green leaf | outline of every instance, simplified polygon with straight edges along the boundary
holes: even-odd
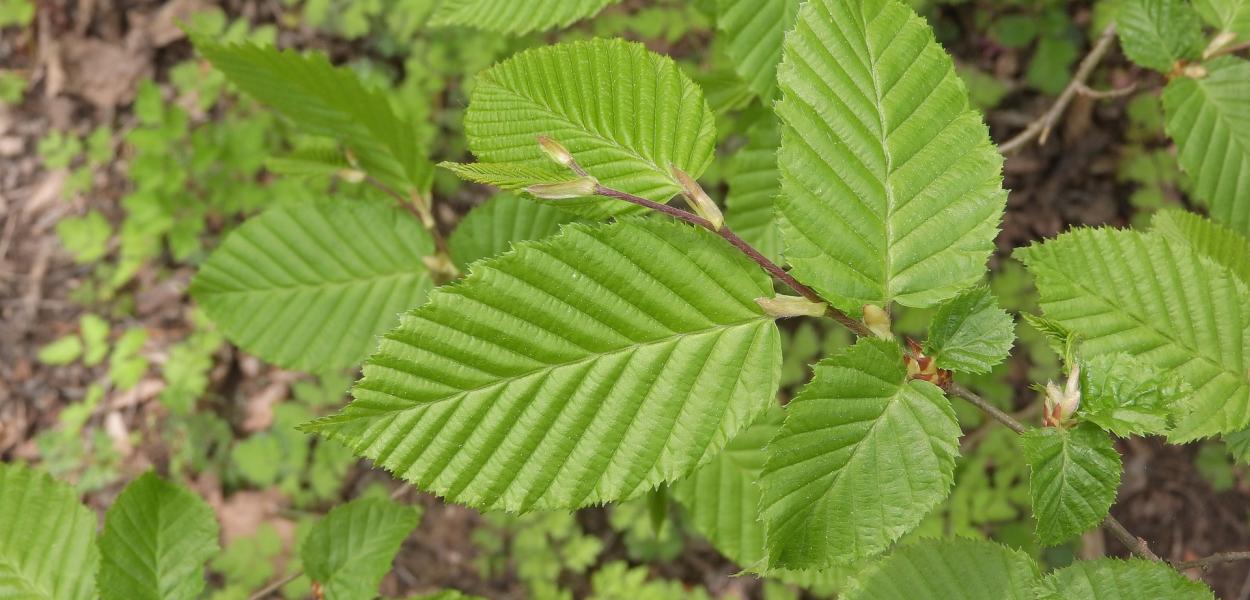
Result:
[[[1149,598],[1176,600],[1215,600],[1212,591],[1201,583],[1192,581],[1165,563],[1136,559],[1123,560],[1105,558],[1097,560],[1073,562],[1070,566],[1051,572],[1041,582],[1038,600],[1095,600]]]
[[[538,48],[522,52],[480,74],[464,120],[471,151],[484,163],[521,163],[535,169],[553,164],[537,143],[537,136],[545,135],[564,145],[589,173],[608,186],[664,203],[682,189],[669,170],[672,164],[696,179],[712,161],[715,141],[714,117],[698,87],[668,58],[650,52],[640,44],[618,40],[597,39]],[[565,205],[578,208],[584,216],[598,217],[636,210],[631,205],[615,199],[566,200]]]
[[[1034,588],[1039,577],[1037,566],[1028,555],[993,542],[955,538],[922,540],[899,549],[885,558],[860,581],[858,586],[845,595],[845,600],[908,600],[931,599],[988,600],[1033,600]]]
[[[1194,6],[1200,15],[1211,25],[1218,28],[1222,31],[1234,32],[1243,36],[1250,36],[1250,0],[1194,0]]]
[[[1083,362],[1081,374],[1081,403],[1078,416],[1118,436],[1166,434],[1171,425],[1172,407],[1190,393],[1189,387],[1176,378],[1128,354],[1118,353],[1100,355]]]
[[[577,21],[593,16],[605,7],[621,0],[527,0],[523,2],[512,0],[445,0],[439,5],[430,22],[432,26],[440,27],[451,26],[465,26],[489,32],[517,35],[566,27]]]
[[[196,48],[240,89],[294,121],[307,132],[337,140],[349,149],[362,169],[386,183],[401,189],[426,190],[429,186],[432,168],[419,145],[420,136],[415,124],[399,118],[385,94],[364,84],[358,75],[345,68],[336,68],[320,53],[301,54],[248,44],[216,44],[202,37],[195,37]]]
[[[55,480],[51,476],[21,465],[0,464],[0,591],[0,597],[27,600],[84,600],[95,597],[95,575],[99,556],[94,540],[97,523],[95,514],[79,502],[78,495],[70,486]]]
[[[64,247],[74,256],[74,260],[81,264],[91,263],[99,260],[107,253],[109,240],[112,234],[112,228],[100,211],[92,210],[81,217],[72,217],[63,219],[57,223],[56,228],[57,235]]]
[[[771,101],[777,94],[777,68],[782,56],[782,45],[786,31],[793,27],[801,0],[716,0],[717,26],[726,41],[725,50],[737,73],[754,93],[767,102]]]
[[[1194,195],[1207,206],[1212,217],[1243,235],[1250,236],[1250,151],[1250,61],[1232,57],[1220,57],[1204,64],[1208,76],[1198,79],[1178,76],[1169,82],[1163,93],[1167,133],[1177,142],[1179,162],[1192,179]]]
[[[265,162],[266,169],[282,175],[305,176],[338,176],[351,171],[352,167],[346,156],[339,149],[332,147],[314,146],[293,151],[285,156],[268,158]]]
[[[1201,54],[1203,39],[1200,19],[1192,6],[1182,0],[1125,0],[1121,3],[1117,21],[1117,30],[1124,53],[1132,61],[1142,66],[1166,73],[1171,71],[1177,61],[1195,58]]]
[[[99,576],[99,590],[103,600],[168,600],[197,598],[205,586],[203,567],[218,551],[218,526],[212,509],[197,495],[175,484],[163,480],[150,472],[129,483],[106,514],[104,530],[99,541],[102,560]]]
[[[510,250],[514,242],[541,239],[558,233],[561,226],[574,220],[572,215],[550,204],[543,204],[519,198],[510,194],[503,193],[495,196],[482,205],[471,210],[460,222],[448,240],[449,251],[457,266],[463,270],[470,264],[478,260],[491,257]]]
[[[1030,469],[1030,489],[1038,541],[1046,545],[1057,545],[1101,523],[1106,517],[1115,497],[1122,469],[1121,459],[1108,435],[1092,425],[1083,425],[1072,429],[1056,428],[1038,428],[1027,431],[1020,437]]]
[[[52,365],[66,365],[75,361],[83,354],[83,344],[79,336],[75,334],[68,334],[40,348],[37,355],[38,360],[43,364]]]
[[[1250,347],[1250,293],[1245,284],[1211,261],[1204,261],[1187,245],[1158,235],[1111,229],[1077,229],[1054,240],[1018,251],[1036,278],[1045,315],[1081,335],[1081,354],[1089,359],[1103,354],[1128,353],[1166,372],[1173,372],[1193,387],[1193,393],[1177,406],[1183,412],[1171,437],[1180,442],[1238,430],[1250,423],[1250,391],[1244,349]]]
[[[1063,359],[1065,365],[1075,364],[1076,347],[1080,340],[1078,335],[1066,327],[1051,319],[1029,313],[1020,313],[1024,320],[1031,327],[1043,335],[1047,343],[1054,352]]]
[[[987,286],[978,286],[951,299],[939,306],[930,324],[927,341],[924,347],[924,354],[934,358],[937,367],[948,370],[971,373],[986,373],[1008,356],[1014,341],[1014,322],[1009,314],[998,307],[996,299]]]
[[[783,96],[776,109],[784,124],[779,162],[782,167],[782,194],[779,206],[786,256],[796,277],[844,310],[858,315],[864,304],[885,305],[891,301],[922,308],[951,297],[983,276],[1007,194],[1001,187],[1002,161],[978,112],[969,106],[966,90],[926,22],[897,0],[812,0],[802,6],[796,28],[787,38],[779,78]]]
[[[476,183],[494,186],[504,190],[519,190],[535,184],[547,184],[567,182],[578,178],[575,174],[552,163],[543,164],[521,163],[465,163],[443,162],[438,165],[452,172],[462,179]]]
[[[422,259],[433,252],[432,240],[416,219],[397,210],[375,204],[335,203],[272,208],[233,231],[203,265],[191,285],[191,294],[230,341],[272,363],[289,368],[318,371],[355,365],[375,344],[373,337],[393,325],[396,314],[423,301],[432,284]]]
[[[455,502],[485,509],[521,510],[576,507],[639,496],[660,483],[678,480],[705,462],[774,401],[781,361],[778,329],[753,301],[772,292],[765,273],[711,232],[676,222],[627,220],[604,226],[566,225],[559,236],[517,244],[513,252],[479,263],[461,283],[432,292],[428,304],[405,315],[367,362],[353,402],[338,414],[310,423],[304,428],[340,441],[403,478]]]
[[[758,568],[765,557],[764,546],[764,525],[759,519],[758,510],[761,491],[758,478],[766,460],[765,447],[780,428],[783,417],[781,409],[772,409],[756,422],[733,438],[713,460],[673,488],[674,496],[685,508],[692,526],[720,552],[745,569]]]
[[[782,242],[776,214],[776,199],[780,192],[780,185],[777,153],[780,142],[779,125],[775,120],[755,124],[747,133],[748,143],[734,154],[729,163],[726,180],[729,190],[726,200],[726,223],[737,234],[773,261],[780,262]]]
[[[326,600],[348,600],[377,597],[381,578],[391,570],[391,564],[402,543],[419,523],[421,514],[419,510],[383,499],[362,498],[335,507],[322,519],[316,523],[301,546],[300,555],[308,576],[320,585]]]
[[[1181,210],[1164,210],[1156,213],[1151,220],[1152,230],[1172,239],[1186,243],[1201,255],[1210,259],[1228,269],[1245,283],[1250,284],[1250,242],[1242,235],[1220,224],[1196,214]]]
[[[759,482],[762,487],[761,514],[766,524],[769,565],[791,568],[819,568],[833,564],[843,564],[881,552],[914,526],[949,493],[961,432],[950,404],[937,387],[923,381],[908,381],[901,350],[894,342],[863,338],[849,351],[816,364],[814,379],[788,404],[786,422],[768,447],[768,458]]]

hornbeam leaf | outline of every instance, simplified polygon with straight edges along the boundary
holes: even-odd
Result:
[[[1109,229],[1078,229],[1053,240],[1018,251],[1036,278],[1045,315],[1080,336],[1082,357],[1091,358],[1104,354],[1127,353],[1165,372],[1173,372],[1193,388],[1193,393],[1177,404],[1181,414],[1171,437],[1179,442],[1235,431],[1250,423],[1250,379],[1245,349],[1250,348],[1250,289],[1226,269],[1209,260],[1205,260],[1187,244],[1160,235]]]
[[[931,322],[923,354],[933,357],[938,368],[971,373],[986,373],[1007,357],[1014,341],[1014,323],[1009,315],[997,305],[995,298],[987,286],[978,286],[955,297],[939,306]]]
[[[418,524],[421,514],[418,509],[398,504],[385,499],[363,498],[335,507],[322,519],[316,523],[301,546],[301,557],[308,575],[320,588],[325,600],[350,600],[376,597],[380,580],[391,568],[391,564],[403,541]]]
[[[1156,213],[1153,217],[1151,223],[1152,230],[1172,239],[1189,244],[1194,250],[1228,269],[1245,283],[1250,286],[1250,240],[1225,226],[1193,213],[1181,210],[1164,210]]]
[[[577,21],[594,15],[607,6],[621,0],[445,0],[439,4],[430,22],[431,26],[466,26],[485,31],[516,35],[565,27]]]
[[[736,71],[754,93],[766,101],[771,101],[776,94],[777,67],[782,55],[782,46],[786,31],[793,27],[801,0],[716,0],[717,26],[727,40],[726,51]]]
[[[1177,142],[1179,162],[1192,179],[1194,195],[1208,207],[1211,217],[1245,236],[1250,236],[1250,115],[1250,61],[1232,57],[1220,57],[1204,64],[1207,74],[1203,78],[1177,77],[1169,82],[1163,93],[1166,132]]]
[[[909,381],[898,344],[884,340],[863,338],[847,352],[816,364],[814,379],[790,402],[782,429],[768,446],[768,458],[759,482],[763,490],[760,513],[766,525],[769,566],[791,568],[820,568],[833,564],[844,564],[881,552],[918,523],[950,490],[961,431],[951,406],[939,388],[922,381]]]
[[[763,271],[710,232],[675,222],[627,220],[604,226],[566,225],[559,236],[517,244],[512,253],[477,263],[463,282],[431,292],[428,304],[405,315],[366,364],[353,401],[340,413],[305,425],[306,429],[336,439],[401,477],[450,500],[484,509],[565,509],[636,497],[661,483],[676,481],[707,461],[773,402],[780,371],[779,332],[754,301],[773,290]]]
[[[731,159],[726,177],[729,192],[726,198],[726,223],[741,237],[772,260],[780,262],[782,242],[776,212],[776,199],[780,192],[780,175],[777,162],[777,153],[780,140],[779,125],[771,120],[754,125],[747,133],[748,142]]]
[[[1209,588],[1199,582],[1192,581],[1165,563],[1136,559],[1123,560],[1105,558],[1091,561],[1077,561],[1068,566],[1048,574],[1042,581],[1039,591],[1038,600],[1094,600],[1152,598],[1175,600],[1214,600],[1215,596]]]
[[[987,600],[1032,600],[1039,575],[1036,564],[1028,555],[993,542],[954,538],[921,540],[901,548],[883,559],[864,576],[858,586],[845,595],[846,600],[907,600],[930,599]]]
[[[796,277],[848,312],[858,314],[864,304],[884,306],[891,301],[914,307],[930,306],[954,295],[982,278],[1007,196],[1002,187],[1002,158],[991,142],[979,112],[970,107],[966,89],[926,23],[898,0],[811,0],[801,7],[796,28],[787,36],[779,80],[783,96],[776,109],[784,124],[779,162],[782,172],[782,195],[779,205],[786,256]]]
[[[351,203],[311,204],[273,208],[249,220],[228,236],[202,267],[191,284],[191,294],[232,343],[275,364],[293,369],[320,370],[353,366],[374,346],[374,337],[393,325],[397,314],[422,302],[431,286],[430,276],[421,259],[435,251],[430,236],[413,216],[378,204]]]
[[[1047,545],[1056,545],[1096,526],[1104,520],[1115,497],[1122,470],[1121,459],[1108,435],[1092,425],[1087,424],[1070,429],[1048,427],[1032,429],[1023,434],[1021,440],[1030,469],[1030,489],[1038,541]]]
[[[97,523],[95,514],[80,503],[76,492],[68,485],[55,480],[48,475],[24,466],[0,464],[0,597],[28,600],[84,600],[95,597],[95,577],[98,560],[98,551],[94,540]]]
[[[529,163],[465,163],[443,162],[438,165],[452,172],[462,179],[476,183],[494,186],[503,190],[516,191],[532,185],[541,184],[564,183],[578,178],[575,174],[554,164],[537,165]]]
[[[175,484],[167,482],[149,472],[128,484],[107,513],[104,530],[99,543],[102,555],[99,583],[101,597],[107,600],[168,600],[197,598],[204,587],[204,564],[218,552],[218,527],[212,508],[197,495]]]
[[[421,137],[414,123],[398,118],[383,92],[365,86],[357,75],[347,69],[333,67],[323,55],[312,53],[306,55],[248,44],[218,44],[197,36],[196,49],[243,91],[291,119],[307,132],[340,140],[351,152],[363,170],[400,189],[427,190],[433,169],[418,143]]]
[[[1081,400],[1078,416],[1118,436],[1165,434],[1171,428],[1173,406],[1192,391],[1178,378],[1127,354],[1118,353],[1100,355],[1082,362],[1081,377]]]
[[[541,239],[558,233],[560,226],[576,219],[572,215],[550,204],[531,201],[504,192],[490,199],[486,203],[471,210],[459,223],[448,240],[449,253],[462,270],[475,261],[500,254],[510,249],[514,242]]]
[[[715,143],[714,117],[700,89],[669,58],[652,53],[639,43],[599,39],[542,47],[522,52],[480,74],[464,120],[470,148],[482,163],[519,163],[538,169],[553,164],[536,142],[541,134],[563,145],[590,174],[605,185],[663,203],[683,189],[673,177],[670,164],[697,179],[711,162]],[[563,202],[585,216],[598,217],[639,210],[633,205],[617,200],[588,198]]]
[[[1200,15],[1211,25],[1218,28],[1222,31],[1233,32],[1243,36],[1250,36],[1250,0],[1194,0],[1194,6]]]
[[[1201,53],[1203,36],[1199,16],[1188,2],[1181,0],[1125,0],[1119,4],[1117,32],[1125,55],[1136,64],[1163,72],[1169,72],[1177,61],[1195,58]]]

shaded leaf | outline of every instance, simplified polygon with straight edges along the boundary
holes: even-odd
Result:
[[[845,595],[846,600],[907,600],[930,599],[988,600],[1033,600],[1034,587],[1039,577],[1037,567],[1028,555],[993,542],[954,538],[921,540],[893,552],[861,578],[859,585]]]
[[[1050,573],[1042,581],[1038,600],[1095,600],[1153,598],[1173,600],[1215,600],[1212,591],[1201,583],[1190,580],[1167,564],[1139,559],[1124,560],[1105,558],[1096,560],[1074,562],[1069,566]]]
[[[527,0],[520,2],[513,0],[444,0],[438,6],[430,22],[431,26],[464,26],[485,31],[517,35],[565,27],[577,21],[594,15],[607,6],[621,0]]]
[[[533,202],[504,193],[495,196],[482,205],[474,208],[460,221],[448,240],[449,250],[458,267],[465,269],[470,263],[506,252],[517,242],[541,239],[558,233],[561,225],[572,222],[576,217],[549,204]]]
[[[335,507],[323,518],[315,524],[301,546],[300,555],[309,578],[320,586],[326,600],[349,600],[377,597],[380,580],[391,568],[391,564],[402,543],[421,520],[419,510],[383,499],[362,498]]]

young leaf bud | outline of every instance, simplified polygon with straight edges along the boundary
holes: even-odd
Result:
[[[1048,382],[1045,389],[1046,393],[1044,404],[1043,425],[1053,427],[1065,424],[1078,409],[1081,401],[1080,380],[1080,365],[1074,365],[1070,371],[1063,390],[1053,382]]]
[[[892,324],[890,315],[883,308],[870,304],[863,305],[864,322],[872,333],[880,338],[888,340],[894,340],[894,336],[892,332]]]
[[[674,165],[670,165],[671,174],[683,188],[683,193],[697,214],[711,223],[714,230],[718,231],[723,227],[724,221],[723,214],[715,203],[695,180]]]
[[[825,313],[827,307],[826,303],[814,302],[803,297],[782,295],[771,297],[755,298],[756,302],[766,314],[780,318],[803,316],[819,317]]]
[[[571,167],[574,163],[574,157],[563,145],[551,138],[546,136],[541,135],[537,138],[540,148],[555,162],[566,167]]]
[[[524,188],[526,192],[538,198],[556,200],[584,197],[594,195],[599,182],[594,177],[581,177],[576,179],[564,182],[547,184],[537,184]]]

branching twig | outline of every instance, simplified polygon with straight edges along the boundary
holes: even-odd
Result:
[[[1116,519],[1109,514],[1103,522],[1103,527],[1115,537],[1131,552],[1141,558],[1158,562],[1162,560],[1149,547],[1147,543],[1143,538],[1136,536],[1129,531]]]
[[[266,586],[248,598],[250,600],[262,600],[271,594],[304,574],[303,570],[296,570],[289,575],[283,578],[273,582]]]
[[[1090,76],[1095,68],[1112,46],[1115,36],[1115,24],[1106,27],[1099,38],[1078,67],[1072,80],[1048,110],[1024,130],[999,146],[999,152],[1005,155],[1013,152],[1037,138],[1041,144],[1045,143],[1052,128]]]
[[[1250,561],[1250,551],[1238,551],[1236,552],[1227,552],[1214,554],[1203,558],[1185,561],[1171,561],[1172,566],[1178,569],[1183,570],[1194,568],[1204,569],[1213,565],[1239,561]]]
[[[968,401],[993,418],[1019,434],[1024,433],[1028,428],[1012,416],[991,404],[970,390],[956,383],[951,382],[947,387],[946,391],[950,394]]]

